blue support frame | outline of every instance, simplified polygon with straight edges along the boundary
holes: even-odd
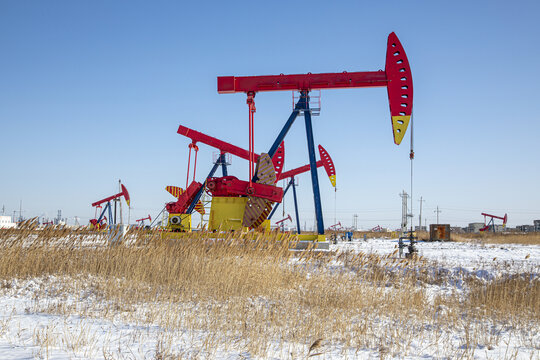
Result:
[[[276,211],[280,204],[281,203],[277,203],[274,207],[270,214],[269,213],[268,220],[271,220],[272,217]],[[284,198],[287,192],[291,186],[292,182],[291,184],[290,180],[286,187],[283,193],[283,198]]]
[[[315,151],[311,115],[311,111],[309,108],[309,97],[307,91],[301,91],[301,98],[305,98],[304,116],[305,120],[308,149],[310,164],[311,175],[313,191],[318,235],[324,235],[324,227],[320,194]]]
[[[304,112],[309,158],[314,200],[317,224],[317,230],[320,235],[324,234],[324,227],[321,201],[316,161],[311,115],[311,111],[309,107],[309,98],[308,91],[301,91],[301,95],[294,109],[267,154],[272,158],[287,134],[295,120],[298,116],[301,110]],[[221,163],[224,177],[227,173],[226,165],[222,164],[225,162],[225,155],[221,153],[220,161],[216,162],[206,179],[211,178]],[[185,212],[191,215],[204,190],[204,185],[196,195],[193,201]],[[292,183],[293,189],[298,233],[300,233],[300,226],[298,214],[298,210],[295,185]],[[276,206],[268,218],[270,218],[278,207]],[[251,181],[257,180],[255,175]],[[294,182],[294,177],[290,180]]]
[[[97,220],[97,224],[99,224],[103,218],[103,215],[104,217],[106,211],[108,210],[109,219],[108,220],[108,225],[112,224],[110,223],[112,218],[112,213],[110,201],[108,201],[105,207],[102,211],[100,215]]]
[[[223,177],[228,176],[228,172],[227,165],[225,162],[225,154],[224,154],[220,156],[220,160],[222,163],[221,162],[222,170],[222,175]]]
[[[291,178],[291,179],[293,190],[294,203],[295,209],[295,213],[297,228],[297,234],[299,234],[301,233],[299,216],[297,199],[296,190],[296,186],[294,183],[294,177]]]
[[[301,233],[300,226],[297,197],[296,192],[295,178],[293,177],[292,176],[284,191],[283,196],[284,197],[290,187],[292,186],[293,190],[294,205],[295,209],[295,214],[297,226],[297,233],[299,234]],[[274,207],[268,218],[270,220],[276,211],[279,206],[279,203],[274,206]]]
[[[317,169],[311,115],[311,111],[309,107],[309,91],[300,91],[300,97],[294,109],[269,151],[268,153],[271,159],[284,139],[298,115],[299,115],[300,111],[304,111],[305,122],[308,147],[308,151],[310,162],[310,167],[314,200],[317,224],[317,228],[318,234],[323,235],[324,233],[324,224],[323,219],[319,185]],[[300,233],[300,229],[298,215],[297,220],[298,233]],[[295,204],[297,208],[297,203],[295,200]],[[295,193],[295,189],[293,186],[293,190]],[[254,176],[254,181],[257,181]]]
[[[272,158],[283,141],[289,130],[302,109],[304,108],[304,104],[305,100],[301,97],[298,101],[293,111],[276,139],[267,154]]]
[[[112,207],[109,201],[107,204],[108,205],[109,221],[109,225],[111,224],[112,220]]]
[[[196,205],[200,199],[204,190],[206,181],[210,178],[213,177],[218,168],[221,163],[225,161],[225,154],[221,154],[219,159],[220,160],[215,163],[210,172],[206,178],[204,183],[200,190],[198,191],[196,195],[186,212],[188,214],[192,214]]]

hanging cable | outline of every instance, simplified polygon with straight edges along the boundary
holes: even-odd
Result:
[[[335,187],[334,210],[334,224],[338,223],[337,222],[337,187]]]
[[[413,119],[413,115],[411,112],[411,120],[410,124],[411,128],[410,135],[411,133],[410,142],[410,155],[409,153],[410,161],[410,189],[411,209],[411,216],[413,213],[413,162],[415,153],[414,152],[414,130]],[[413,229],[413,225],[412,216],[411,219],[411,225],[410,229],[412,234]]]
[[[190,161],[192,148],[192,144],[190,142],[189,147],[188,163],[187,168],[186,184],[185,188],[187,189],[189,181],[190,165]]]
[[[160,212],[154,219],[151,223],[150,226],[151,227],[153,227],[154,223],[158,220],[161,214],[165,211],[166,207],[164,207]]]
[[[256,111],[254,100],[255,92],[247,92],[247,98],[246,103],[248,104],[249,110],[249,187],[252,188],[252,182],[254,170],[253,165],[255,161],[254,150],[254,114]]]
[[[196,144],[193,144],[193,146],[195,153],[194,162],[193,177],[193,181],[195,181],[197,165],[197,157],[199,148],[198,147]],[[191,144],[190,145],[191,147]],[[187,187],[186,188],[187,190]]]
[[[195,181],[196,172],[197,160],[198,151],[199,149],[195,142],[189,143],[188,167],[187,165],[186,188],[187,190],[189,183],[190,167],[190,163],[192,148],[195,152],[194,163],[193,177],[193,181]]]

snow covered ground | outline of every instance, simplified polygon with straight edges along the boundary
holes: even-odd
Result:
[[[161,312],[167,304],[153,303],[137,308],[123,307],[109,303],[84,287],[84,282],[77,286],[77,293],[62,293],[62,283],[68,280],[51,277],[44,279],[13,280],[0,283],[0,359],[159,359],[174,355],[172,358],[259,359],[244,350],[237,350],[236,344],[224,344],[207,332],[173,328],[145,321],[145,317],[150,313]],[[438,267],[446,269],[451,272],[471,274],[485,280],[496,278],[506,273],[531,273],[537,277],[540,272],[540,245],[486,245],[470,243],[441,242],[420,242],[417,246],[420,255]],[[529,337],[513,337],[501,331],[498,346],[489,348],[480,346],[463,358],[486,359],[540,359],[540,340],[538,318],[532,320],[533,326]],[[329,344],[311,352],[314,359],[371,359],[393,357],[372,349],[345,349],[337,344]],[[397,247],[397,240],[381,239],[356,239],[350,242],[341,242],[331,246],[331,250],[386,254],[394,252]],[[268,349],[266,358],[275,359],[306,358],[309,353],[305,345],[282,343]],[[438,349],[418,342],[409,345],[417,350],[418,356],[395,356],[392,358],[423,359],[439,359]],[[198,310],[187,305],[182,311],[194,311]],[[461,334],[449,334],[457,339]],[[455,355],[462,355],[457,347]]]
[[[439,266],[454,270],[469,272],[488,279],[494,278],[500,275],[503,270],[506,274],[511,273],[530,272],[538,275],[540,271],[540,245],[494,244],[469,243],[461,242],[428,242],[420,241],[416,245],[419,255],[429,261],[436,261]],[[395,251],[398,247],[398,239],[369,239],[365,241],[358,238],[350,242],[340,242],[330,247],[331,250],[371,253],[386,255]],[[404,252],[408,252],[405,247]]]

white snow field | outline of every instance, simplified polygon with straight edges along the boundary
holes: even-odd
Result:
[[[198,330],[194,327],[179,328],[167,325],[167,319],[146,321],[159,318],[159,314],[169,314],[172,306],[175,314],[204,313],[197,303],[171,303],[161,300],[136,306],[117,303],[103,298],[93,290],[91,277],[63,278],[50,276],[45,278],[16,279],[0,282],[0,359],[261,359],[454,359],[540,359],[540,314],[534,314],[527,327],[518,328],[512,323],[489,323],[482,327],[486,332],[473,338],[486,340],[470,345],[467,323],[452,333],[442,332],[426,323],[419,329],[395,326],[400,331],[409,332],[419,331],[419,335],[410,334],[407,355],[387,352],[382,347],[347,348],[336,339],[325,341],[310,351],[309,345],[288,342],[284,339],[272,339],[263,356],[250,353],[243,344],[243,339],[224,335],[219,339],[213,332]],[[449,292],[464,292],[461,281],[464,276],[475,276],[480,281],[487,281],[511,274],[526,274],[538,278],[540,273],[540,245],[487,245],[453,242],[418,242],[417,247],[420,255],[438,272],[443,272],[456,281],[430,285],[427,291],[431,299]],[[390,255],[397,249],[397,239],[355,239],[350,242],[341,242],[331,246],[330,251]],[[382,331],[392,320],[381,314],[374,314],[375,331]],[[265,299],[252,299],[255,307],[268,305]],[[339,268],[339,260],[331,264]],[[385,334],[380,332],[377,337],[384,338]],[[420,334],[430,333],[429,339]],[[441,314],[446,309],[441,305]]]
[[[476,276],[492,279],[504,273],[534,272],[538,274],[540,270],[540,245],[496,244],[485,244],[478,242],[428,242],[420,241],[416,245],[419,255],[427,260],[436,261],[439,266],[452,271],[474,272]],[[340,242],[335,245],[331,245],[331,250],[362,252],[385,255],[390,254],[398,248],[398,239],[368,239],[367,241],[359,240],[354,240],[350,242]],[[404,245],[409,245],[407,240]],[[403,253],[407,253],[406,247]]]

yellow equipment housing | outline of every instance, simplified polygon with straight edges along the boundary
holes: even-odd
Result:
[[[270,232],[271,230],[271,223],[269,219],[267,219],[262,222],[262,223],[258,228],[258,230],[265,232]]]
[[[191,232],[191,214],[174,213],[170,213],[168,219],[168,223],[167,227],[169,231],[178,232]]]
[[[326,235],[324,234],[297,234],[299,235],[296,235],[298,241],[303,241],[322,242],[326,242]]]
[[[246,205],[248,198],[246,197],[220,197],[214,196],[212,198],[210,214],[208,225],[208,230],[212,231],[219,230],[225,231],[236,230],[242,230],[243,228],[242,224]]]

